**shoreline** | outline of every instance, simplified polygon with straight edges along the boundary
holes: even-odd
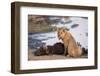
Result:
[[[33,51],[32,50],[34,49],[29,49],[28,52],[28,59],[29,61],[33,61],[34,59],[34,61],[43,60],[53,60],[66,59],[79,59],[84,58],[82,59],[87,58],[88,58],[88,55],[82,55],[81,57],[75,58],[70,57],[61,55],[48,55],[38,56],[34,56]]]

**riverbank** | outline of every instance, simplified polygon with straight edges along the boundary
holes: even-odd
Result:
[[[60,55],[48,55],[38,56],[34,56],[33,51],[34,53],[33,49],[29,49],[28,52],[28,59],[29,61],[36,60],[51,60],[64,59],[75,59],[84,58],[88,58],[87,55],[84,55],[78,58],[74,58],[66,56]]]

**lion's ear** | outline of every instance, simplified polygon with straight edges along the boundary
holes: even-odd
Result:
[[[61,29],[63,30],[63,32],[67,31],[64,29],[66,28]]]
[[[67,30],[65,29],[67,28],[63,27],[60,29],[64,32]]]
[[[66,27],[65,30],[67,31],[71,30],[70,29]]]

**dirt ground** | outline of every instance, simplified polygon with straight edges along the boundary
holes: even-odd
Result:
[[[34,56],[32,49],[31,49],[29,50],[28,51],[28,60],[50,60],[63,59],[70,59],[68,58],[72,59],[72,57],[65,56],[61,55],[50,55],[38,56]],[[84,55],[79,58],[88,58],[87,55]],[[76,58],[75,57],[75,59],[76,59]]]

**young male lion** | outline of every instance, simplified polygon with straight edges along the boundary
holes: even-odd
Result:
[[[58,34],[58,38],[62,40],[64,44],[65,52],[64,50],[64,54],[65,56],[67,52],[69,56],[74,57],[80,57],[82,54],[82,48],[81,50],[80,45],[79,47],[74,38],[69,31],[63,28],[58,28],[57,32]]]

